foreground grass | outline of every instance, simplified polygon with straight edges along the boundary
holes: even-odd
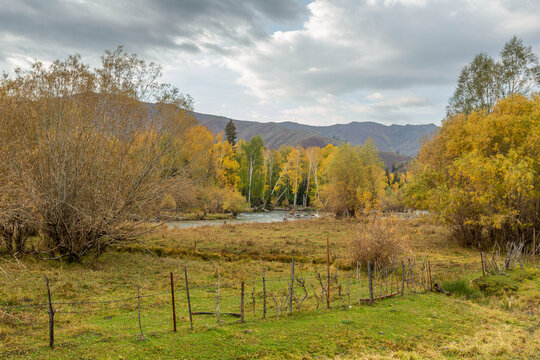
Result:
[[[145,341],[139,337],[134,318],[129,330],[118,334],[118,326],[125,326],[124,319],[94,317],[85,331],[80,331],[68,339],[60,339],[53,351],[42,344],[27,353],[9,353],[10,358],[53,359],[92,358],[109,359],[144,359],[148,358],[165,359],[230,359],[275,358],[301,359],[314,357],[331,358],[456,358],[531,358],[538,354],[539,346],[538,325],[500,309],[492,308],[435,294],[425,294],[382,301],[371,306],[358,306],[345,310],[336,309],[308,314],[294,315],[285,319],[258,321],[226,326],[197,326],[193,332],[184,327],[176,334],[169,330],[166,325],[159,329],[147,332]]]
[[[195,316],[195,331],[189,331],[186,298],[181,291],[177,292],[178,333],[172,333],[169,272],[175,272],[179,287],[183,281],[182,271],[184,264],[188,268],[191,286],[216,284],[218,261],[222,283],[258,280],[264,266],[270,279],[290,276],[290,257],[295,255],[297,274],[306,274],[325,270],[318,259],[324,258],[326,239],[330,239],[335,272],[336,265],[346,263],[350,239],[355,233],[355,223],[322,219],[269,224],[250,224],[178,230],[160,229],[149,234],[143,239],[150,249],[133,247],[122,251],[109,251],[98,259],[87,258],[81,265],[45,261],[31,257],[18,260],[8,257],[0,258],[0,307],[46,301],[45,275],[50,278],[53,302],[100,301],[136,296],[136,285],[141,286],[141,295],[160,292],[165,294],[142,299],[142,322],[146,340],[139,338],[136,314],[137,300],[108,304],[90,304],[83,306],[58,305],[55,324],[57,345],[53,351],[47,348],[47,308],[15,310],[11,315],[0,313],[0,358],[87,358],[91,359],[148,358],[174,359],[179,358],[508,358],[534,358],[538,351],[538,305],[540,298],[538,274],[523,277],[514,291],[493,297],[470,300],[431,293],[386,299],[371,306],[343,306],[333,289],[333,310],[317,309],[313,301],[291,316],[282,313],[278,321],[270,298],[267,320],[261,320],[261,288],[246,287],[247,324],[238,324],[236,318],[224,316],[222,326],[211,316]],[[433,261],[434,279],[441,282],[465,276],[467,287],[478,274],[477,254],[447,241],[445,228],[424,219],[402,221],[399,225],[406,257]],[[191,291],[195,311],[214,311],[215,288],[202,288]],[[220,311],[239,312],[239,287],[232,285],[221,290]],[[251,290],[256,298],[256,312],[250,311]],[[268,289],[277,292],[287,284],[285,280]]]

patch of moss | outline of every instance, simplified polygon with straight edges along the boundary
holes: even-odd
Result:
[[[506,275],[493,275],[489,276],[478,278],[472,281],[473,285],[486,295],[491,296],[499,296],[508,293],[517,291],[519,287],[518,283],[519,281],[510,276]]]
[[[507,293],[513,293],[517,291],[521,282],[533,279],[540,274],[540,270],[532,267],[527,267],[522,269],[518,268],[513,269],[504,274],[492,275],[478,278],[472,281],[472,284],[483,293],[488,296],[500,296]]]

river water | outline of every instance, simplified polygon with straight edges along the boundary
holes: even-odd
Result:
[[[289,211],[281,210],[275,210],[267,212],[247,212],[239,213],[236,218],[234,218],[223,220],[199,220],[179,221],[169,222],[168,224],[169,228],[189,228],[208,225],[213,226],[228,224],[255,223],[270,223],[284,221],[292,221],[302,219],[309,219],[317,215],[313,212],[296,212],[297,216],[289,217]]]

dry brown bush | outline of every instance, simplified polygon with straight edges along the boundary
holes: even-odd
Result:
[[[71,56],[64,61],[57,61],[47,67],[37,61],[29,71],[16,70],[14,76],[0,78],[0,170],[0,210],[10,209],[11,216],[0,216],[2,230],[7,228],[7,235],[2,236],[5,244],[27,228],[36,229],[42,234],[42,249],[53,257],[75,260],[90,252],[102,252],[109,244],[131,238],[137,233],[137,223],[132,220],[147,217],[156,211],[171,181],[183,169],[172,155],[177,152],[177,145],[195,121],[185,109],[190,107],[190,99],[186,98],[170,87],[156,82],[161,73],[159,67],[145,62],[119,49],[103,55],[101,68],[93,70],[81,62],[80,56]],[[154,101],[156,105],[149,105],[147,101]]]
[[[383,218],[379,216],[371,216],[358,224],[356,234],[351,243],[351,253],[353,263],[365,263],[369,261],[373,264],[376,260],[377,264],[388,265],[395,262],[405,250],[400,230],[398,221],[390,218]]]

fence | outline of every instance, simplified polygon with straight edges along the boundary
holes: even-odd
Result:
[[[297,271],[293,257],[290,264],[290,272],[280,277],[268,277],[264,268],[249,281],[222,283],[219,263],[217,270],[217,282],[203,285],[191,286],[188,268],[184,266],[181,277],[177,279],[171,271],[168,278],[170,290],[148,293],[148,289],[136,286],[136,296],[100,301],[59,302],[52,301],[55,294],[51,293],[49,279],[45,279],[47,302],[26,304],[0,308],[6,314],[33,309],[47,310],[48,318],[49,347],[54,347],[55,330],[62,329],[56,314],[80,314],[84,317],[91,313],[107,314],[101,321],[106,321],[114,317],[119,320],[115,328],[123,333],[136,330],[143,339],[147,331],[177,331],[178,327],[193,329],[196,324],[217,323],[221,324],[254,321],[272,317],[278,319],[284,315],[304,311],[312,311],[339,307],[348,308],[354,305],[367,304],[390,297],[421,293],[438,288],[435,282],[448,277],[448,269],[456,270],[456,263],[440,261],[419,261],[410,259],[388,266],[369,262],[361,264],[357,263],[355,268],[341,271],[339,266],[330,267],[329,245],[325,267],[315,267],[310,271]],[[480,271],[480,263],[484,267],[485,254],[480,253],[478,260],[467,265],[462,271]],[[438,275],[435,269],[441,270]]]
[[[205,324],[212,322],[223,323],[253,321],[272,317],[278,319],[286,314],[292,314],[296,312],[339,307],[346,308],[356,304],[369,304],[382,299],[411,292],[415,293],[427,291],[432,286],[429,262],[420,263],[408,261],[399,266],[387,267],[376,263],[358,264],[357,268],[351,271],[340,271],[337,266],[331,271],[328,263],[325,274],[316,269],[311,273],[303,273],[295,270],[294,259],[291,259],[291,270],[289,275],[275,278],[267,278],[264,268],[255,280],[227,283],[221,283],[218,266],[218,282],[213,284],[190,286],[188,267],[184,267],[181,278],[175,277],[173,273],[169,274],[170,290],[150,293],[138,286],[134,290],[136,296],[100,301],[53,301],[55,294],[51,292],[49,279],[45,277],[46,302],[17,305],[1,308],[0,311],[11,316],[21,311],[46,311],[48,315],[49,346],[54,348],[55,332],[60,327],[58,317],[64,314],[80,314],[84,317],[90,314],[100,313],[107,315],[102,319],[119,318],[126,329],[138,329],[140,336],[144,338],[146,330],[169,329],[175,332],[181,326],[193,328],[196,323]],[[149,299],[154,299],[153,303],[149,304]],[[145,313],[149,316],[145,320]]]

